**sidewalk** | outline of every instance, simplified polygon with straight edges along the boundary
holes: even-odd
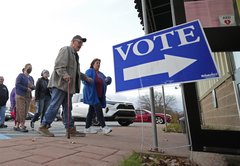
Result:
[[[129,156],[133,151],[144,152],[151,150],[152,141],[151,126],[137,127],[130,127],[119,127],[113,128],[113,132],[108,136],[100,134],[90,134],[85,137],[72,138],[68,139],[62,136],[58,136],[50,138],[38,136],[34,137],[26,137],[0,140],[0,160],[1,166],[38,166],[40,165],[51,166],[55,165],[60,166],[77,166],[81,165],[86,166],[90,165],[99,166],[107,166],[118,165],[124,158]],[[162,131],[160,126],[158,126],[158,137],[159,147],[163,147],[165,154],[184,156],[189,156],[188,147],[184,147],[187,143],[185,134],[175,133],[165,133]]]
[[[40,137],[31,139],[29,138],[20,138],[8,140],[0,141],[0,162],[2,166],[16,166],[20,165],[25,166],[31,166],[46,165],[50,166],[54,165],[61,166],[92,165],[99,165],[104,166],[111,165],[115,165],[126,156],[132,152],[113,148],[108,148],[81,143],[80,139],[76,139],[56,138],[48,138]]]

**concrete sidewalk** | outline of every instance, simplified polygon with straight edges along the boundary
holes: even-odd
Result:
[[[0,166],[16,166],[20,165],[25,166],[33,166],[42,165],[49,166],[54,165],[63,166],[77,166],[81,165],[85,166],[90,165],[98,166],[113,165],[118,165],[122,160],[130,155],[133,151],[144,152],[151,150],[152,141],[151,126],[137,127],[119,127],[113,128],[113,132],[108,136],[100,134],[90,134],[85,137],[72,138],[68,139],[62,136],[58,136],[50,138],[38,136],[32,137],[26,137],[0,140]],[[187,146],[186,148],[187,143],[186,136],[180,133],[164,133],[161,126],[158,126],[158,139],[160,150],[168,154],[189,157],[189,151]]]

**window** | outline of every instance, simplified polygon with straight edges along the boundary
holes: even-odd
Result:
[[[236,70],[240,69],[240,52],[233,52],[233,58],[235,70]]]

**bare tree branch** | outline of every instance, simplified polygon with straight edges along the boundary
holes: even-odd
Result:
[[[164,109],[163,102],[163,96],[161,92],[154,91],[154,95],[155,111],[158,112],[163,112],[163,107]],[[138,103],[139,103],[142,109],[144,109],[151,110],[151,106],[150,97],[149,95],[143,95],[145,96],[140,96],[138,99]],[[165,97],[165,101],[166,111],[168,113],[173,112],[172,108],[174,107],[176,100],[176,98],[175,97],[170,95],[166,95]]]

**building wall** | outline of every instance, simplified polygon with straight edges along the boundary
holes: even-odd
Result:
[[[215,99],[212,94],[212,92],[211,92],[199,101],[200,103],[201,111],[202,123],[203,123],[202,127],[205,128],[211,129],[238,130],[240,129],[240,123],[239,116],[237,108],[236,100],[234,91],[233,86],[232,78],[230,76],[228,79],[224,81],[224,82],[214,89],[215,91],[217,104],[216,108],[213,103]]]
[[[199,103],[201,112],[202,124],[202,128],[214,129],[235,130],[240,130],[240,120],[236,101],[236,97],[234,89],[234,85],[232,77],[228,59],[226,53],[215,53],[214,58],[217,66],[222,77],[218,79],[201,81],[197,83],[197,86],[199,98]]]

